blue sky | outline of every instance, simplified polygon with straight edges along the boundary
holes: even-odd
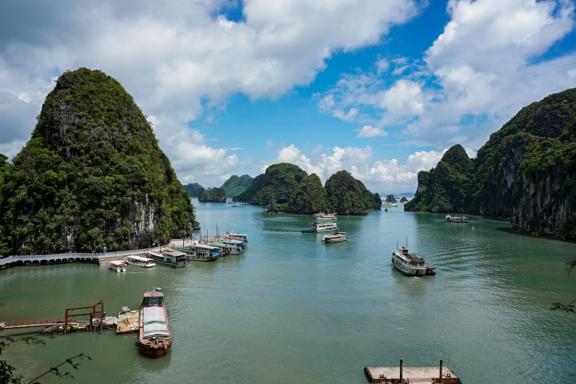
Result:
[[[377,192],[402,192],[415,190],[417,171],[433,167],[448,147],[460,142],[472,156],[488,137],[524,105],[557,91],[576,86],[576,38],[573,2],[562,0],[458,0],[448,1],[368,0],[362,1],[340,0],[202,0],[190,2],[106,1],[84,7],[71,0],[62,0],[52,4],[34,0],[6,3],[0,19],[0,152],[13,157],[27,141],[44,98],[61,72],[81,66],[101,69],[121,81],[151,121],[160,144],[183,182],[197,182],[209,186],[220,185],[230,174],[259,174],[270,163],[291,161],[325,179],[340,169],[347,169]]]

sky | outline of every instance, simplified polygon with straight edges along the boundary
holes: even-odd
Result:
[[[576,85],[576,51],[575,2],[568,0],[200,0],[104,0],[89,3],[72,0],[3,0],[0,6],[0,152],[12,159],[29,139],[44,100],[61,73],[81,67],[99,69],[116,78],[134,98],[152,125],[156,136],[182,183],[198,182],[205,186],[219,186],[232,174],[258,175],[275,162],[291,162],[319,175],[323,181],[338,170],[346,169],[377,193],[413,192],[417,185],[417,172],[432,169],[450,145],[461,144],[472,157],[488,138],[525,105]]]

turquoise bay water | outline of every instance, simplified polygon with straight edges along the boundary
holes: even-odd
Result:
[[[116,313],[122,305],[138,306],[143,291],[158,285],[165,289],[176,343],[167,357],[153,361],[139,355],[134,345],[136,335],[117,336],[112,332],[55,336],[43,346],[13,345],[8,356],[27,378],[75,353],[85,352],[94,359],[83,364],[73,383],[251,383],[364,383],[363,367],[369,365],[395,365],[402,356],[408,365],[435,365],[441,357],[467,384],[487,382],[512,383],[576,383],[576,315],[548,311],[551,302],[572,300],[576,295],[576,276],[567,276],[563,265],[576,255],[576,245],[515,235],[496,230],[504,223],[477,218],[469,225],[443,223],[443,215],[402,212],[400,207],[387,212],[374,212],[365,217],[340,217],[339,226],[350,235],[350,242],[324,245],[320,235],[301,234],[299,230],[310,225],[309,216],[283,215],[267,216],[258,207],[232,208],[225,204],[196,204],[199,221],[213,233],[216,227],[247,232],[251,244],[244,256],[230,256],[213,263],[194,263],[180,270],[159,267],[149,270],[130,268],[126,274],[116,274],[93,265],[74,264],[50,267],[22,267],[0,272],[0,316],[1,320],[60,318],[65,307],[89,305],[103,298],[108,314]],[[411,248],[437,267],[438,275],[430,278],[407,278],[392,270],[390,256],[398,241],[403,242],[407,237]],[[49,378],[46,383],[59,382]]]

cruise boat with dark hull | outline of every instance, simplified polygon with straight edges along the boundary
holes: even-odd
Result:
[[[172,345],[172,339],[167,309],[164,300],[164,295],[161,289],[157,288],[153,291],[145,292],[140,309],[139,318],[139,337],[137,345],[141,353],[149,357],[157,358],[166,355]]]
[[[410,252],[406,246],[402,246],[392,253],[392,263],[395,269],[409,276],[431,276],[436,274],[435,268],[431,267],[422,257]]]

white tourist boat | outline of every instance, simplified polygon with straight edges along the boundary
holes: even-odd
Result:
[[[338,229],[337,224],[333,222],[330,222],[326,223],[316,223],[314,227],[315,231],[316,232],[320,233],[321,232],[330,232],[337,231]]]
[[[445,216],[445,220],[446,222],[459,223],[467,223],[470,221],[468,217],[466,216],[455,216],[447,215]]]
[[[223,239],[222,242],[225,246],[225,253],[228,255],[237,255],[241,254],[244,250],[244,242],[240,240],[232,239]]]
[[[406,275],[415,276],[427,276],[436,275],[435,268],[429,266],[423,258],[415,254],[409,252],[407,246],[402,246],[392,253],[392,263],[395,268]]]
[[[315,222],[315,223],[332,222],[337,220],[336,214],[334,213],[327,213],[321,212],[313,215]]]
[[[147,257],[135,255],[131,255],[131,256],[126,257],[125,261],[129,264],[145,268],[151,268],[156,266],[152,259]]]
[[[126,265],[124,261],[111,261],[109,264],[109,269],[115,272],[119,272],[118,273],[122,272],[126,272]]]
[[[328,234],[323,237],[323,241],[327,243],[331,243],[342,242],[347,241],[347,234],[344,232],[337,232],[333,234]]]

